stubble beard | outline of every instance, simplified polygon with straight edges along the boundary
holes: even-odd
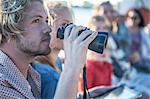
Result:
[[[51,48],[49,47],[45,50],[41,50],[40,47],[35,50],[34,49],[34,42],[31,43],[31,42],[27,40],[23,41],[19,39],[18,38],[16,42],[17,44],[17,48],[24,53],[29,56],[33,56],[34,57],[42,55],[47,55],[51,52]],[[35,45],[35,47],[36,47],[36,46]]]

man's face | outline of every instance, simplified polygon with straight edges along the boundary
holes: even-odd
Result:
[[[27,54],[35,56],[40,55],[45,55],[49,54],[50,50],[49,46],[50,40],[50,34],[49,34],[51,31],[50,26],[48,26],[48,17],[46,12],[44,8],[43,7],[42,3],[38,1],[32,1],[31,4],[26,7],[24,11],[24,15],[22,21],[20,23],[21,26],[24,30],[23,35],[18,37],[17,41],[17,45],[20,50]]]
[[[73,21],[71,13],[67,10],[62,10],[64,11],[58,11],[60,12],[56,13],[58,17],[53,21],[52,30],[51,37],[51,41],[50,45],[52,49],[56,50],[60,50],[63,49],[63,41],[61,39],[57,38],[57,31],[59,27],[63,26],[63,25],[68,23],[72,23]]]

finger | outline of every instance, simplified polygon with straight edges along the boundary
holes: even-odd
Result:
[[[79,26],[75,26],[77,27],[73,27],[70,34],[69,38],[73,40],[77,38],[75,37],[78,37],[79,31],[83,30],[87,27]]]
[[[82,32],[76,40],[76,43],[79,43],[85,40],[88,36],[92,34],[92,31],[88,30],[86,30]]]
[[[88,47],[91,42],[95,39],[98,33],[99,32],[94,32],[89,36],[82,42],[79,44],[82,46]]]
[[[73,27],[75,27],[75,25],[73,24],[71,24],[65,28],[64,35],[64,39],[67,39],[68,38]]]

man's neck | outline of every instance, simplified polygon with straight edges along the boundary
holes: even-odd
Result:
[[[5,44],[4,45],[0,47],[1,50],[9,56],[16,66],[24,76],[26,79],[27,77],[27,76],[29,65],[34,57],[29,56],[26,54],[20,51],[15,44],[9,43]]]

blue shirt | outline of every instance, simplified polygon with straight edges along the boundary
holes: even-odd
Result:
[[[46,64],[42,64],[38,63],[36,64],[32,64],[33,68],[39,73],[40,73],[41,77],[41,95],[42,99],[53,99],[53,98],[55,94],[56,89],[58,81],[59,81],[60,74],[54,69],[48,65]],[[59,68],[61,69],[61,64],[59,64]],[[56,64],[58,61],[57,59],[57,61]]]

